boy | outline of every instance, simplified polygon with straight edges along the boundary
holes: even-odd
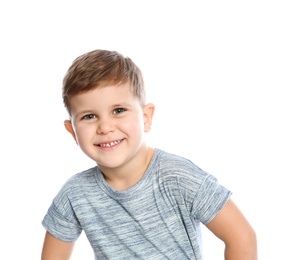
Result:
[[[257,260],[256,236],[254,230],[231,199],[231,192],[219,184],[213,176],[203,171],[187,159],[148,146],[144,138],[144,133],[150,131],[154,110],[154,104],[145,104],[145,96],[143,78],[140,70],[131,60],[114,51],[94,50],[77,58],[70,67],[63,80],[63,100],[69,115],[69,120],[65,120],[65,127],[85,154],[97,163],[97,166],[72,176],[64,185],[53,201],[42,223],[47,231],[45,237],[42,253],[42,260],[70,259],[74,244],[80,233],[84,231],[93,249],[96,259],[203,259],[202,253],[200,223],[204,224],[220,239],[225,243],[225,260]]]

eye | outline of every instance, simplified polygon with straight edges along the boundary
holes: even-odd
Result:
[[[84,119],[88,120],[96,118],[96,115],[92,114],[88,114],[82,117],[82,119]]]
[[[117,108],[113,110],[113,114],[118,114],[122,113],[126,111],[126,109],[122,108]]]

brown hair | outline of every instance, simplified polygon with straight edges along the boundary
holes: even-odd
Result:
[[[130,58],[126,57],[115,51],[104,50],[98,49],[99,50],[94,50],[77,57],[69,68],[63,80],[62,96],[64,104],[69,114],[70,114],[70,98],[74,96],[94,89],[98,87],[104,87],[108,85],[117,85],[124,84],[129,82],[131,86],[131,90],[135,97],[138,97],[143,106],[145,102],[145,94],[143,77],[139,68]]]

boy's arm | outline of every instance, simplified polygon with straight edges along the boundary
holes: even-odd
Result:
[[[214,218],[213,220],[206,225],[206,227],[225,243],[225,260],[258,260],[257,251],[257,243],[256,234],[254,230],[241,212],[235,204],[230,198],[222,209]]]
[[[46,233],[43,246],[41,260],[69,260],[73,250],[74,244],[74,242],[65,242],[56,238],[48,232],[46,232]]]

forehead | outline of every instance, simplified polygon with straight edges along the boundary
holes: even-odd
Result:
[[[114,85],[109,85],[95,88],[95,89],[71,97],[70,101],[71,109],[75,111],[80,108],[87,108],[100,106],[107,106],[115,104],[124,103],[131,103],[138,102],[138,98],[133,95],[130,84],[126,84]]]

